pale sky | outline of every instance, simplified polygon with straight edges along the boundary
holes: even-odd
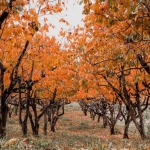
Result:
[[[84,16],[83,14],[82,16],[83,6],[84,5],[79,5],[77,2],[77,0],[67,0],[69,1],[66,6],[67,6],[68,9],[59,14],[56,14],[48,16],[48,18],[49,22],[53,24],[56,28],[54,29],[50,28],[50,36],[55,35],[53,36],[57,36],[59,33],[59,31],[61,27],[67,30],[72,29],[73,29],[73,27],[78,25],[83,26],[83,22],[81,22],[81,21]],[[62,18],[64,18],[70,25],[68,26],[67,27],[65,23],[60,22],[58,21]]]

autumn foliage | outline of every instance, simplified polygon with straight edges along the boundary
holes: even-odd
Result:
[[[84,28],[78,26],[75,31],[72,35],[77,35],[79,36],[71,36],[68,33],[67,38],[69,38],[70,46],[80,58],[79,72],[81,84],[80,83],[79,98],[82,93],[82,98],[86,99],[91,96],[96,98],[99,94],[107,98],[108,103],[117,102],[118,104],[121,103],[126,106],[126,112],[127,116],[124,116],[126,128],[132,120],[133,121],[140,134],[142,139],[146,137],[144,129],[143,115],[142,114],[148,106],[149,100],[149,74],[150,76],[148,60],[149,61],[149,25],[150,18],[149,13],[150,13],[149,8],[150,6],[149,1],[129,1],[131,0],[123,1],[101,1],[95,0],[96,1],[83,0],[84,6],[83,14],[85,14],[84,23]],[[139,123],[137,122],[137,118],[141,119]],[[128,138],[127,133],[123,138]],[[92,90],[92,94],[90,94],[92,85],[93,86]],[[125,127],[125,131],[127,131]]]
[[[6,133],[6,129],[7,115],[10,111],[7,105],[13,105],[19,109],[19,122],[22,127],[23,134],[26,135],[27,133],[27,122],[29,118],[34,135],[38,135],[38,121],[44,114],[48,115],[56,114],[52,121],[50,119],[52,128],[54,127],[56,122],[58,118],[57,117],[64,113],[63,112],[63,105],[68,102],[64,100],[60,100],[68,96],[71,90],[74,90],[73,84],[67,84],[68,80],[72,75],[71,71],[69,71],[65,68],[67,67],[66,63],[70,61],[69,54],[61,50],[60,44],[55,37],[48,37],[49,28],[54,26],[49,22],[45,16],[54,14],[59,13],[65,8],[65,4],[63,4],[59,1],[55,2],[50,2],[41,0],[37,1],[29,1],[24,0],[20,1],[14,0],[8,1],[1,1],[0,10],[0,78],[1,113],[0,122],[0,136],[3,137]],[[37,111],[37,100],[42,109],[42,111],[38,116]],[[56,108],[49,114],[47,108],[52,106]],[[25,117],[22,116],[23,109],[25,109]],[[58,112],[61,107],[62,109],[62,113],[59,114]],[[64,60],[64,56],[69,57]],[[59,99],[58,103],[55,103],[55,99],[56,101]],[[62,91],[65,87],[66,91]],[[33,120],[33,116],[35,117],[35,121]],[[63,76],[64,80],[61,80]],[[67,21],[59,20],[65,22]]]
[[[19,107],[19,122],[22,128],[23,134],[27,135],[27,121],[30,120],[32,130],[34,135],[38,135],[39,122],[40,118],[44,116],[45,122],[45,135],[48,120],[50,123],[51,131],[55,131],[55,125],[59,117],[64,114],[64,105],[72,101],[82,100],[81,106],[88,106],[89,100],[99,101],[93,107],[103,113],[96,112],[103,117],[105,127],[108,118],[111,134],[114,134],[114,128],[118,119],[122,116],[125,122],[124,138],[128,138],[128,128],[131,121],[133,121],[143,140],[146,138],[144,127],[143,112],[148,108],[149,102],[149,94],[150,68],[149,64],[150,34],[150,4],[148,0],[141,1],[137,0],[132,1],[130,0],[123,1],[109,0],[104,1],[98,0],[91,1],[87,0],[79,2],[84,5],[83,12],[85,18],[83,19],[84,27],[77,26],[73,32],[67,32],[62,29],[59,34],[68,42],[62,43],[55,37],[49,37],[50,28],[55,26],[48,22],[47,15],[52,15],[56,13],[60,13],[65,7],[65,3],[58,0],[50,2],[46,0],[31,1],[27,0],[12,0],[8,1],[0,1],[0,87],[1,105],[0,128],[0,136],[3,137],[6,133],[7,115],[9,111],[9,104]],[[113,119],[114,111],[111,109],[117,102],[118,106],[118,117]],[[107,109],[110,113],[108,117],[105,112],[106,108],[103,109],[103,102],[107,103]],[[70,25],[63,17],[58,21]],[[41,112],[38,114],[38,104],[41,108]],[[23,108],[24,108],[25,117],[22,116]],[[141,120],[138,123],[137,119]],[[15,103],[13,100],[15,97]]]

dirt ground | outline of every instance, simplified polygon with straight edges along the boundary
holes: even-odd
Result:
[[[115,129],[116,135],[110,135],[109,131],[109,127],[103,128],[101,120],[98,124],[97,120],[97,116],[94,121],[90,118],[89,114],[86,116],[84,116],[83,112],[82,112],[78,103],[72,103],[70,104],[65,106],[65,115],[61,116],[56,125],[56,131],[55,133],[49,132],[49,127],[48,129],[48,133],[45,137],[43,130],[43,117],[40,123],[40,131],[39,136],[36,143],[39,146],[45,143],[45,148],[48,144],[49,147],[54,147],[51,149],[60,149],[58,150],[64,149],[68,150],[73,149],[92,149],[94,150],[94,147],[99,147],[99,148],[108,150],[111,149],[120,149],[124,148],[129,149],[139,149],[148,150],[148,147],[150,147],[150,135],[148,132],[147,136],[148,136],[147,140],[142,141],[139,136],[137,130],[132,126],[129,130],[129,135],[130,139],[122,139],[123,135],[123,125],[119,124],[116,125]],[[7,133],[7,139],[16,138],[22,138],[22,134],[20,126],[18,123],[18,119],[17,116],[13,115],[12,118],[8,118]],[[32,137],[31,130],[29,130],[28,135],[28,137]],[[30,123],[28,126],[29,126],[30,129]]]

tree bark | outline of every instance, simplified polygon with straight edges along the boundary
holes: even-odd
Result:
[[[103,127],[106,128],[107,124],[107,118],[104,114],[103,119]]]
[[[2,96],[1,98],[1,110],[0,123],[0,138],[4,137],[6,134],[6,124],[8,112],[9,110],[6,104],[5,103],[5,97],[4,100]]]
[[[124,132],[123,137],[123,139],[129,139],[128,132],[130,122],[126,121],[125,124]]]
[[[44,115],[44,125],[43,129],[44,131],[44,135],[47,135],[47,124],[48,120],[47,122],[47,116],[45,112]]]
[[[110,129],[110,135],[115,135],[115,133],[114,126],[111,126]]]

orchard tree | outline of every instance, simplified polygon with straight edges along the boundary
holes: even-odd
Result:
[[[148,97],[149,89],[149,74],[146,74],[145,71],[149,73],[148,59],[149,59],[149,23],[150,19],[149,14],[150,6],[149,1],[145,0],[141,1],[123,1],[107,0],[109,1],[93,0],[95,1],[84,0],[84,8],[83,13],[86,15],[84,19],[85,28],[78,27],[73,33],[67,35],[70,45],[73,49],[78,57],[79,55],[80,64],[85,69],[88,65],[88,74],[89,72],[94,75],[93,82],[95,77],[101,93],[105,92],[106,96],[110,96],[110,97],[114,94],[116,94],[126,107],[129,114],[140,134],[142,139],[145,139],[144,123],[142,114],[148,106],[149,96]],[[141,122],[137,122],[137,118],[139,118]],[[87,73],[84,69],[82,69],[84,73]],[[106,94],[106,88],[108,92]]]
[[[8,109],[6,102],[8,98],[13,92],[13,90],[17,84],[20,79],[21,71],[21,65],[28,52],[34,47],[40,47],[39,42],[39,37],[49,31],[50,24],[47,23],[47,19],[43,17],[46,15],[58,13],[62,11],[64,6],[60,1],[56,1],[52,2],[41,0],[37,1],[19,0],[21,1],[15,0],[4,1],[6,0],[0,2],[1,3],[0,8],[0,91],[1,103],[0,126],[0,137],[6,136],[6,125]],[[24,61],[23,67],[24,69],[27,64],[32,61]],[[43,19],[44,23],[39,21]],[[31,70],[32,66],[31,68],[28,70]],[[28,119],[28,112],[27,117]]]
[[[56,41],[55,37],[51,38],[44,34],[40,34],[42,35],[38,35],[38,39],[39,43],[36,47],[36,41],[37,35],[34,39],[30,44],[29,48],[26,55],[22,61],[21,66],[22,69],[20,70],[19,75],[21,78],[20,82],[18,86],[25,85],[25,89],[20,90],[19,95],[19,122],[22,128],[23,135],[27,135],[27,121],[29,116],[31,124],[32,130],[34,135],[38,136],[39,121],[44,114],[44,129],[45,135],[47,132],[47,121],[51,122],[50,123],[50,130],[54,133],[56,123],[60,116],[64,114],[64,105],[69,103],[69,97],[72,101],[72,96],[76,93],[78,88],[77,85],[76,77],[75,73],[72,68],[74,68],[70,64],[73,60],[72,53],[68,51],[63,51],[60,47],[60,43]],[[26,115],[23,119],[23,116],[21,104],[25,102],[26,104]],[[41,109],[41,112],[37,111],[39,110],[37,105],[40,105]],[[34,60],[34,65],[32,64]],[[26,97],[25,99],[22,97]],[[28,64],[25,63],[28,62]]]

